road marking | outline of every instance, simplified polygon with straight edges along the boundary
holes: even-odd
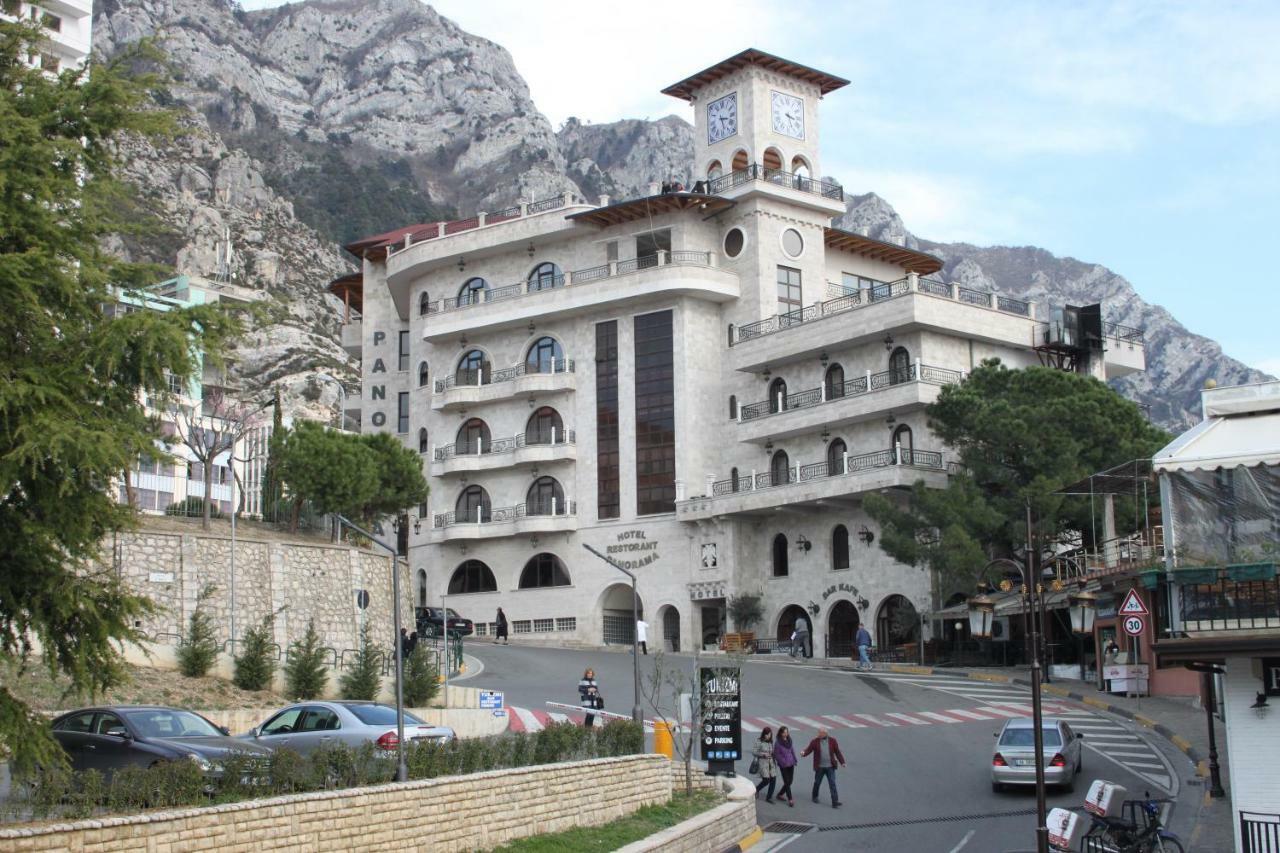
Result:
[[[542,730],[544,726],[531,711],[523,708],[514,707],[510,709],[514,713],[514,717],[510,718],[513,721],[518,719],[521,731],[536,732]]]
[[[814,730],[825,727],[825,725],[807,717],[795,716],[790,718],[803,726]]]
[[[985,714],[959,709],[949,709],[944,713],[955,715],[974,720],[985,721],[993,719]]]
[[[998,706],[992,705],[988,710],[992,713],[1013,718],[1018,718],[1025,717],[1026,714],[1006,709]]]
[[[769,717],[759,717],[758,720],[771,728],[776,729],[784,725],[780,720]]]
[[[570,718],[566,714],[555,712],[548,712],[548,716],[556,723],[563,723],[570,722]]]
[[[939,722],[948,723],[958,723],[962,721],[960,719],[952,718],[940,713],[927,711],[914,712],[919,716],[928,718]]]
[[[959,843],[950,850],[949,853],[959,853],[965,847],[975,834],[975,830],[969,830],[962,838]]]
[[[868,727],[864,724],[836,715],[823,715],[824,718],[833,722],[837,725],[847,728],[863,728]]]
[[[1165,769],[1162,765],[1135,761],[1131,761],[1125,766],[1147,768],[1162,771]]]
[[[905,713],[892,712],[888,712],[884,715],[890,717],[902,720],[913,725],[928,725],[927,722],[917,719]]]
[[[744,719],[741,722],[741,729],[750,733],[756,733],[763,730]]]
[[[900,724],[890,721],[882,720],[870,715],[864,714],[851,714],[850,716],[866,721],[875,726],[884,727],[895,727]]]

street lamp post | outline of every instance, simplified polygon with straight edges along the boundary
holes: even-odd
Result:
[[[583,543],[584,548],[630,578],[632,583],[633,599],[633,684],[634,691],[633,712],[633,720],[638,724],[643,725],[643,717],[640,702],[640,685],[638,636],[636,627],[638,620],[639,599],[637,585],[637,576],[614,560],[589,545]]]
[[[1085,681],[1087,677],[1085,658],[1085,638],[1092,635],[1095,621],[1097,596],[1085,590],[1086,581],[1081,579],[1077,590],[1068,596],[1070,617],[1072,628],[1078,639],[1081,682]]]

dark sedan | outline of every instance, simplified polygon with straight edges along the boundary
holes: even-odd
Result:
[[[108,778],[118,769],[133,765],[147,767],[162,761],[191,760],[209,777],[218,778],[223,771],[223,760],[235,753],[266,757],[272,751],[257,744],[229,736],[227,731],[194,712],[159,706],[112,706],[81,709],[57,717],[52,724],[52,734],[70,757],[71,768],[78,771],[96,769]]]
[[[443,612],[441,608],[431,607],[417,608],[416,621],[416,629],[420,636],[429,637],[437,636],[440,632],[443,622]],[[448,630],[450,635],[459,636],[470,636],[474,630],[473,621],[462,617],[452,608],[448,608]]]

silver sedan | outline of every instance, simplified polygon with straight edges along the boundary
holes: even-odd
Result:
[[[1008,719],[999,735],[991,760],[992,790],[998,792],[1006,785],[1035,785],[1035,771],[1034,724],[1030,718]],[[1069,792],[1073,789],[1075,777],[1082,771],[1082,734],[1073,732],[1065,721],[1053,717],[1042,720],[1043,750],[1046,785],[1060,785]]]
[[[324,745],[342,744],[355,748],[371,742],[380,750],[391,751],[398,747],[395,708],[384,704],[354,701],[312,701],[293,704],[279,711],[262,724],[252,729],[246,736],[258,744],[273,749],[287,748],[306,755]],[[404,712],[404,734],[407,743],[453,740],[456,734],[450,727],[429,725],[412,714]]]

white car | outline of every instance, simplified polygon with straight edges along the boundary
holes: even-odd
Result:
[[[998,793],[1006,785],[1034,785],[1036,780],[1034,738],[1035,732],[1033,719],[1008,719],[998,737],[991,761],[992,789]],[[1073,732],[1065,721],[1054,718],[1042,719],[1042,740],[1046,785],[1061,785],[1066,792],[1073,790],[1075,777],[1082,771],[1082,734]]]
[[[250,731],[245,737],[260,745],[273,749],[287,748],[305,755],[323,745],[340,743],[355,748],[370,742],[383,751],[393,751],[399,746],[395,707],[373,702],[349,701],[307,701],[287,706]],[[406,711],[404,715],[404,734],[407,744],[430,741],[448,741],[455,738],[455,732],[449,727],[430,725]]]

